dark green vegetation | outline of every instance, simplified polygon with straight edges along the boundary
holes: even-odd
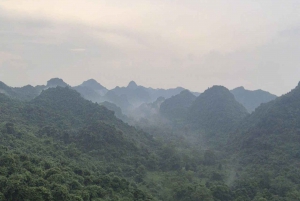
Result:
[[[196,99],[196,96],[191,93],[190,91],[186,90],[185,90],[180,93],[180,94],[173,96],[162,103],[160,107],[160,113],[165,117],[174,122],[178,122],[177,123],[187,118],[188,113],[188,109]]]
[[[7,85],[0,81],[0,93],[5,94],[10,97],[16,99],[26,100],[30,100],[39,95],[43,88],[43,86],[38,86],[34,87],[30,85],[29,85],[22,87],[17,87],[15,88],[7,86]]]
[[[46,90],[30,102],[22,102],[8,98],[6,95],[0,94],[1,129],[0,170],[1,174],[0,181],[0,200],[171,200],[213,200],[214,194],[210,187],[204,185],[208,181],[214,181],[224,177],[220,171],[213,152],[202,152],[198,150],[185,150],[180,152],[176,149],[176,145],[165,145],[155,139],[150,135],[126,124],[115,117],[113,112],[95,103],[85,100],[73,89],[57,87]],[[224,182],[219,181],[220,185],[225,186]]]
[[[161,104],[160,111],[161,115],[170,121],[171,127],[175,128],[186,134],[189,133],[193,133],[197,135],[202,145],[206,144],[213,145],[225,145],[229,132],[235,129],[235,128],[248,114],[245,108],[239,103],[235,99],[228,89],[222,86],[213,86],[197,97],[188,91],[184,91],[179,94],[168,99]]]
[[[243,87],[239,87],[232,90],[231,89],[231,93],[235,96],[235,99],[245,107],[249,113],[253,112],[260,104],[265,103],[266,103],[277,98],[278,97],[268,92],[261,90],[255,90],[253,91],[247,90]]]
[[[186,91],[165,101],[172,123],[164,123],[157,112],[165,99],[159,98],[152,104],[143,104],[138,110],[154,111],[155,124],[146,119],[137,126],[145,130],[138,129],[123,122],[115,116],[122,114],[118,106],[108,103],[103,103],[106,107],[82,98],[79,93],[68,87],[50,88],[34,96],[32,94],[38,87],[29,87],[27,92],[22,89],[22,93],[18,92],[19,88],[6,88],[5,93],[0,95],[0,200],[52,200],[76,200],[92,201],[103,200],[117,200],[208,201],[287,201],[300,200],[300,173],[299,169],[300,157],[300,85],[289,93],[268,103],[264,103],[249,115],[244,107],[236,101],[231,93],[224,87],[214,86],[196,98],[190,92]],[[92,80],[81,87],[96,88],[100,86]],[[47,86],[64,85],[61,80],[55,79]],[[138,87],[132,83],[129,88]],[[110,107],[116,112],[106,109]],[[8,87],[2,84],[2,88]]]
[[[238,168],[237,172],[240,176],[241,184],[247,186],[257,187],[254,192],[261,195],[267,200],[300,200],[300,170],[299,172],[300,152],[300,82],[297,87],[287,94],[261,106],[254,111],[251,115],[247,117],[232,136],[231,140],[228,143],[228,153],[234,155]],[[250,194],[243,200],[250,200],[255,194]]]
[[[234,97],[226,87],[220,86],[214,86],[208,89],[195,100],[192,105],[189,109],[188,114],[188,121],[193,127],[197,129],[201,129],[207,132],[213,131],[214,132],[226,132],[230,129],[245,117],[246,117],[248,113],[244,107],[234,99]]]

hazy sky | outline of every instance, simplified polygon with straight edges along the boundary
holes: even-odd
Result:
[[[77,85],[88,79],[93,78],[108,88],[127,85],[130,80],[135,80],[138,84],[149,87],[170,88],[180,86],[200,92],[213,85],[223,85],[230,89],[240,86],[250,89],[264,89],[278,95],[285,93],[296,86],[300,80],[300,0],[159,0],[0,0],[0,80],[11,86],[16,86],[45,84],[47,80],[53,77],[59,77],[71,85]]]

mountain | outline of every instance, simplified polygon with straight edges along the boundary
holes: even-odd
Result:
[[[180,92],[180,94],[173,96],[172,97],[165,100],[160,106],[160,112],[163,116],[172,121],[175,122],[181,121],[186,119],[188,110],[189,108],[196,99],[196,96],[189,91],[188,90],[184,90]]]
[[[2,94],[6,94],[6,95],[14,98],[18,97],[17,93],[13,90],[13,88],[8,86],[4,83],[0,81],[0,91]]]
[[[61,79],[59,78],[53,78],[49,80],[48,79],[46,87],[56,87],[58,86],[63,87],[70,86]]]
[[[254,195],[259,195],[267,200],[298,200],[300,194],[294,191],[294,187],[299,185],[299,179],[300,147],[300,92],[300,82],[297,87],[290,92],[270,102],[261,104],[251,115],[245,118],[228,140],[227,146],[227,154],[233,156],[232,163],[236,172],[243,186],[255,185],[252,191]],[[249,199],[254,198],[250,196]]]
[[[26,101],[30,100],[39,95],[42,90],[43,90],[44,86],[38,86],[34,87],[30,85],[28,85],[21,87],[10,87],[8,86],[4,83],[0,81],[0,93],[6,94],[8,96],[12,98],[13,98]]]
[[[12,98],[18,99],[24,101],[28,101],[33,99],[39,95],[43,90],[48,88],[53,87],[59,86],[64,87],[69,86],[69,85],[59,78],[53,78],[48,81],[47,80],[47,85],[39,85],[34,87],[30,85],[28,85],[21,87],[10,87],[8,86],[4,83],[0,81],[0,93],[6,94],[8,96]]]
[[[123,113],[121,109],[121,108],[114,104],[110,102],[107,101],[99,103],[101,105],[114,112],[114,115],[118,118],[125,122],[129,122],[130,121],[128,117],[125,115]]]
[[[78,85],[80,86],[73,87],[73,89],[77,91],[77,92],[81,94],[81,96],[88,100],[95,102],[101,102],[103,98],[102,97],[98,92],[93,89],[89,87]]]
[[[141,86],[137,85],[133,80],[125,87],[116,87],[111,90],[109,90],[93,79],[90,79],[85,81],[80,85],[71,88],[73,88],[82,95],[85,99],[100,103],[106,101],[110,102],[116,105],[122,109],[125,114],[129,110],[134,110],[139,106],[144,103],[149,103],[154,102],[157,98],[162,97],[168,98],[179,93],[184,89],[179,87],[174,89],[156,89],[148,88]],[[22,87],[17,87],[15,88],[7,86],[4,82],[0,82],[0,93],[3,93],[13,98],[27,101],[31,100],[36,97],[44,90],[50,88],[54,88],[58,86],[63,87],[71,87],[69,85],[60,78],[52,78],[47,81],[47,85],[41,85],[33,87],[29,85]]]
[[[111,90],[110,91],[119,96],[123,96],[122,95],[127,97],[127,99],[132,106],[138,106],[146,102],[150,102],[151,100],[150,96],[145,87],[139,86],[133,81],[131,81],[128,85],[127,87],[117,87]]]
[[[4,94],[0,94],[0,107],[1,115],[0,134],[1,138],[0,145],[0,168],[1,172],[0,181],[0,200],[46,200],[51,201],[60,200],[64,201],[81,200],[115,200],[120,197],[129,200],[154,200],[147,192],[131,184],[128,174],[136,169],[132,164],[143,164],[151,149],[145,150],[142,146],[146,147],[155,144],[147,134],[136,130],[116,118],[113,113],[104,107],[84,99],[75,91],[67,87],[65,88],[58,87],[47,89],[29,103],[11,99]],[[123,173],[115,175],[118,171]]]
[[[93,90],[102,96],[106,94],[105,93],[109,90],[103,86],[95,80],[94,79],[90,79],[88,80],[83,82],[80,86],[86,87],[91,89]]]
[[[207,132],[209,131],[218,132],[226,132],[234,126],[241,120],[246,117],[248,113],[244,107],[239,103],[235,99],[228,89],[222,86],[213,86],[207,90],[198,97],[196,99],[191,106],[188,111],[188,122],[191,124],[193,128],[203,130]]]
[[[84,81],[81,85],[81,86],[85,86],[90,88],[94,90],[107,90],[107,89],[95,80],[94,79],[90,79],[86,81]]]
[[[84,99],[80,94],[70,87],[58,87],[46,89],[33,99],[28,101],[21,101],[11,96],[15,93],[15,89],[2,84],[2,88],[10,93],[0,93],[0,200],[26,200],[53,201],[57,200],[68,201],[103,200],[164,201],[192,201],[196,200],[211,201],[215,200],[234,201],[240,200],[247,201],[269,200],[278,201],[300,200],[300,176],[299,172],[300,156],[300,82],[297,87],[289,93],[270,102],[261,104],[252,114],[247,114],[246,110],[225,87],[217,86],[210,88],[194,100],[188,110],[185,132],[173,125],[152,125],[145,121],[139,122],[147,124],[149,133],[131,126],[117,118],[114,112],[101,105]],[[152,103],[142,104],[142,109],[157,111],[165,98],[160,98]],[[225,146],[214,146],[217,144],[207,143],[201,137],[203,133],[209,136],[214,134],[213,140],[227,144]],[[183,91],[178,97],[194,97],[187,91]],[[155,121],[163,121],[158,116],[153,115]],[[114,110],[118,109],[115,105],[111,105]],[[29,91],[33,89],[25,87]]]
[[[152,101],[154,101],[158,98],[161,97],[165,97],[163,98],[167,99],[173,96],[178,94],[182,91],[185,90],[185,89],[181,87],[176,87],[178,88],[164,89],[160,89],[146,88],[148,92],[150,95]],[[196,91],[195,93],[197,94]]]
[[[109,110],[105,107],[87,100],[82,97],[79,93],[72,89],[68,87],[57,87],[45,90],[37,97],[30,102],[25,108],[26,112],[26,119],[33,121],[38,125],[44,125],[46,121],[46,124],[51,123],[56,126],[65,129],[72,129],[79,128],[85,125],[96,123],[100,121],[108,124],[113,125],[118,129],[122,130],[124,135],[128,137],[134,141],[141,138],[137,136],[141,135],[132,127],[121,121],[120,119],[116,118],[113,111]],[[63,120],[64,124],[60,125]],[[151,144],[151,141],[146,143]],[[61,127],[64,125],[66,127]],[[138,141],[140,142],[144,140]]]
[[[133,106],[129,103],[129,102],[127,98],[127,95],[123,94],[121,95],[117,95],[114,91],[110,90],[105,94],[105,96],[103,98],[104,100],[112,103],[116,105],[122,109],[122,112],[123,110],[126,114],[126,111],[131,107]]]
[[[268,102],[277,98],[277,96],[265,91],[261,90],[257,90],[251,91],[252,90],[247,90],[243,87],[239,87],[232,90],[231,91],[232,94],[234,95],[235,99],[245,107],[249,113],[253,112],[260,104]]]
[[[160,106],[165,100],[165,98],[163,97],[158,97],[157,100],[151,103],[144,103],[142,104],[138,107],[131,111],[130,112],[130,116],[136,120],[142,120],[140,119],[147,120],[145,119],[152,120],[150,119],[156,118],[157,120],[157,115],[159,115],[159,110]]]
[[[261,104],[251,115],[244,120],[238,128],[238,131],[245,134],[238,135],[239,138],[249,142],[249,146],[250,148],[257,140],[257,144],[255,146],[264,145],[260,144],[264,142],[269,143],[276,139],[276,143],[297,142],[291,135],[296,135],[299,133],[300,129],[298,122],[300,122],[300,82],[297,87],[290,92],[270,102]]]
[[[137,85],[134,81],[130,81],[127,87],[117,87],[111,90],[113,92],[117,95],[126,95],[126,96],[128,100],[131,105],[136,107],[144,103],[150,103],[156,101],[159,97],[163,97],[167,99],[178,94],[185,89],[181,87],[179,87],[171,89],[154,89],[149,87],[149,88],[143,86]],[[199,93],[195,92],[191,92],[197,95],[199,95]]]
[[[211,201],[223,195],[222,190],[214,189],[216,185],[204,186],[203,181],[211,181],[210,176],[217,165],[211,165],[211,169],[204,176],[200,171],[204,168],[202,152],[193,150],[192,154],[179,152],[174,146],[164,145],[159,141],[155,140],[152,136],[125,123],[115,117],[113,112],[98,104],[84,99],[79,93],[69,87],[58,87],[45,89],[39,96],[28,102],[23,102],[11,99],[4,94],[0,94],[0,134],[1,138],[0,145],[0,199],[5,200],[43,200],[53,201],[58,200],[65,201],[102,200],[106,201],[113,200],[153,201],[164,200],[169,201],[173,200],[184,201],[187,196],[191,200],[200,200]],[[218,186],[227,187],[223,182],[219,182]],[[201,173],[201,178],[194,176]],[[171,181],[179,181],[175,183]]]

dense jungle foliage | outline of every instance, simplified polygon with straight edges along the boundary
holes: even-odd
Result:
[[[104,107],[83,99],[75,90],[58,87],[45,90],[36,98],[28,102],[23,102],[9,98],[5,95],[0,94],[1,145],[0,170],[1,174],[0,191],[2,200],[173,200],[200,199],[213,200],[213,195],[209,187],[205,186],[206,181],[214,181],[213,175],[223,176],[220,172],[218,164],[209,162],[205,152],[195,151],[178,152],[176,145],[165,145],[144,131],[138,130],[116,118],[112,112]],[[224,182],[218,181],[222,185],[226,186]]]
[[[203,201],[261,201],[265,200],[280,201],[300,200],[299,143],[299,110],[300,90],[299,85],[295,90],[284,96],[261,106],[251,115],[227,93],[227,89],[220,88],[200,95],[191,107],[195,107],[193,124],[201,119],[210,123],[197,127],[173,127],[172,124],[137,128],[131,126],[115,117],[114,113],[103,106],[84,99],[75,91],[67,87],[49,88],[30,101],[20,101],[0,93],[0,200],[14,201],[19,200],[54,201],[58,200],[81,201],[120,200]],[[218,133],[221,137],[208,140],[205,130],[209,128]],[[218,117],[213,125],[213,119],[196,116],[195,111],[205,111],[205,115]],[[220,138],[225,147],[215,146]],[[226,118],[226,113],[230,114],[229,119],[222,122],[219,118]]]

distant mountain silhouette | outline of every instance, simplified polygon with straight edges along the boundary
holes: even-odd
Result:
[[[130,81],[127,87],[128,88],[134,89],[138,87],[139,86],[135,83],[137,82],[131,81]]]
[[[255,90],[253,91],[247,90],[243,87],[239,87],[234,89],[230,91],[235,97],[235,99],[245,107],[249,113],[253,112],[260,104],[268,102],[277,98],[277,96],[265,91],[261,90]]]
[[[117,87],[111,90],[112,91],[116,94],[119,95],[126,95],[130,104],[137,107],[142,104],[145,103],[150,103],[156,101],[159,97],[163,97],[166,99],[178,94],[185,89],[181,87],[179,87],[172,89],[157,89],[149,88],[142,86],[138,85],[136,82],[132,81],[126,86],[128,87]],[[193,92],[197,95],[201,93]]]
[[[80,85],[72,88],[74,89],[82,95],[85,99],[90,100],[94,102],[100,102],[104,101],[103,97],[107,92],[108,90],[94,79],[90,79],[84,82]]]
[[[48,81],[47,82],[47,87],[56,87],[58,86],[63,87],[70,86],[61,79],[59,78],[53,78]]]
[[[196,99],[196,96],[189,91],[188,90],[184,90],[180,92],[180,94],[173,96],[172,97],[167,99],[161,104],[160,109],[160,113],[165,117],[170,120],[175,121],[175,122],[185,120],[187,117],[187,113],[189,108]]]
[[[171,97],[180,93],[181,91],[185,90],[187,90],[181,87],[176,87],[178,88],[164,89],[159,89],[147,88],[147,90],[150,95],[152,101],[154,101],[158,98],[161,97],[165,97],[163,98],[167,99]],[[197,91],[196,93],[198,94]]]
[[[200,95],[193,103],[189,109],[188,114],[188,121],[192,126],[193,128],[203,130],[207,132],[211,131],[216,132],[225,132],[234,126],[248,114],[246,109],[239,103],[235,99],[228,89],[222,86],[213,86]]]
[[[37,96],[38,96],[45,86],[38,86],[34,87],[30,85],[27,85],[23,87],[10,87],[8,86],[4,83],[0,81],[0,93],[2,93],[12,98],[23,100],[27,101],[32,99]]]
[[[101,96],[105,95],[105,93],[109,90],[103,86],[95,80],[94,79],[90,79],[88,80],[83,82],[80,86],[88,87],[89,88],[95,91],[101,95]]]
[[[151,100],[151,98],[146,88],[141,86],[139,86],[133,81],[131,81],[128,85],[127,87],[117,87],[109,91],[116,93],[114,94],[121,96],[121,95],[125,95],[127,98],[130,104],[137,107],[143,103],[152,101]]]

